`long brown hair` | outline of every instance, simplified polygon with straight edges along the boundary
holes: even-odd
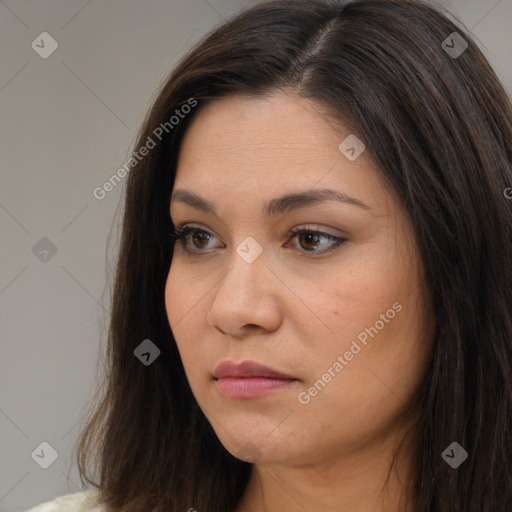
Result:
[[[191,393],[168,320],[164,302],[164,289],[173,254],[169,208],[180,144],[188,125],[205,104],[225,95],[261,95],[285,88],[318,101],[336,118],[345,120],[378,164],[383,180],[410,217],[421,254],[436,324],[431,357],[418,400],[422,407],[417,427],[415,490],[418,512],[509,512],[512,500],[512,202],[503,191],[512,186],[512,105],[503,85],[459,19],[439,7],[420,0],[357,0],[353,1],[279,0],[258,4],[222,24],[196,45],[173,70],[142,125],[135,150],[155,141],[157,145],[131,167],[127,181],[122,232],[117,261],[105,358],[106,374],[98,388],[98,399],[79,438],[77,457],[81,479],[100,489],[102,501],[113,511],[233,511],[244,492],[253,465],[231,456],[219,441]],[[467,460],[455,470],[442,459],[442,452],[455,440],[469,453]],[[150,339],[162,353],[147,367],[133,353],[144,339]]]

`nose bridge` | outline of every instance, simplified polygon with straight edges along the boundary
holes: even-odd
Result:
[[[253,237],[247,237],[236,246],[232,252],[229,262],[230,269],[221,283],[221,286],[231,294],[245,293],[256,294],[260,292],[261,285],[268,281],[268,275],[271,274],[267,266],[267,255],[264,251],[262,246]]]
[[[238,246],[234,247],[229,259],[227,272],[218,284],[209,307],[208,316],[208,322],[225,333],[235,334],[246,325],[257,325],[269,330],[275,329],[279,322],[280,314],[275,295],[275,278],[267,266],[268,262],[267,256],[259,244],[260,249],[250,240],[244,240]]]

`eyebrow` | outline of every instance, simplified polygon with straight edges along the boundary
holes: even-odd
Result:
[[[340,191],[329,189],[317,189],[287,194],[271,200],[264,204],[262,210],[263,214],[267,216],[275,216],[280,215],[304,208],[311,205],[327,201],[335,201],[360,207],[371,211],[371,208],[361,201],[346,194]],[[217,214],[216,207],[213,203],[194,193],[183,189],[178,189],[171,195],[171,202],[178,201],[187,204],[192,207],[205,213],[210,213]]]

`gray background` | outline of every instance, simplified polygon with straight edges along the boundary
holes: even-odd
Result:
[[[0,156],[0,228],[3,241],[0,262],[0,512],[20,512],[57,496],[81,490],[75,466],[67,479],[80,422],[102,369],[98,362],[101,337],[108,322],[109,277],[106,257],[113,264],[118,237],[116,227],[125,181],[98,201],[92,191],[103,184],[129,158],[138,128],[155,93],[177,59],[208,30],[230,14],[253,2],[249,0],[109,0],[6,0],[0,2]],[[466,23],[508,90],[512,92],[512,0],[455,0],[442,2]],[[41,468],[30,455],[46,440],[60,455],[48,469]],[[59,43],[56,51],[44,60],[30,44],[46,31]],[[113,224],[112,239],[107,247],[107,236]]]

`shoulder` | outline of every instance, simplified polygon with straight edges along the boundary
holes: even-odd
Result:
[[[97,499],[99,492],[97,489],[90,489],[72,494],[68,494],[57,498],[52,501],[42,503],[27,511],[28,512],[104,512],[105,508],[98,504]]]

